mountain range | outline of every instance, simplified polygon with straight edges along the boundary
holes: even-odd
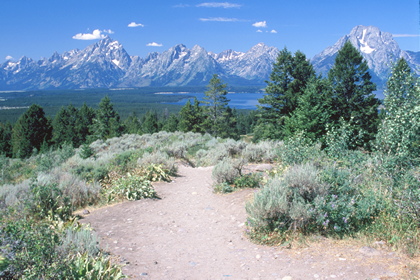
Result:
[[[51,57],[36,61],[25,56],[16,61],[7,61],[0,65],[0,90],[64,89],[103,88],[118,88],[154,86],[198,86],[207,85],[213,74],[217,73],[222,80],[232,86],[264,86],[272,70],[272,65],[275,61],[279,50],[261,43],[254,46],[247,52],[239,52],[232,50],[227,50],[217,54],[210,52],[197,45],[189,49],[181,43],[161,53],[155,52],[149,54],[144,58],[129,55],[118,41],[107,37],[81,50],[76,49],[60,54],[55,52]],[[390,33],[380,31],[377,27],[369,26],[356,26],[349,34],[342,37],[333,46],[329,47],[314,57],[311,61],[317,71],[325,75],[332,66],[337,53],[346,41],[350,41],[361,53],[367,61],[374,80],[378,85],[383,85],[390,73],[391,66],[400,58],[404,57],[416,73],[420,75],[420,52],[405,51],[400,49]]]

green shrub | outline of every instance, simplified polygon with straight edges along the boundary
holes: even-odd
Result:
[[[112,201],[116,199],[138,200],[145,198],[156,198],[156,193],[151,183],[142,176],[132,175],[129,174],[125,177],[120,178],[114,182],[110,189],[106,190],[108,201]]]
[[[171,180],[170,176],[171,174],[169,170],[163,168],[162,164],[151,164],[148,166],[140,170],[141,175],[147,180],[152,182],[163,181],[170,182]]]
[[[18,208],[22,210],[26,200],[30,194],[30,183],[29,179],[15,185],[11,184],[8,184],[0,186],[0,209],[5,209],[9,207],[13,207]]]
[[[277,151],[278,155],[280,161],[286,165],[303,164],[307,162],[316,161],[322,161],[324,155],[321,149],[321,144],[314,144],[301,133],[291,138],[287,139],[284,144],[279,146]]]
[[[58,252],[63,255],[80,253],[83,254],[87,254],[92,257],[97,257],[100,253],[100,243],[99,238],[95,232],[90,229],[80,225],[68,227],[64,230],[61,237],[60,244],[57,249]]]
[[[276,177],[272,179],[254,196],[254,200],[246,205],[246,210],[249,216],[248,221],[249,225],[256,230],[277,230],[286,231],[291,229],[305,231],[310,227],[316,215],[313,210],[313,202],[327,194],[327,187],[320,182],[317,169],[313,165],[307,164],[305,165],[296,165],[292,167],[285,173],[283,177]]]
[[[234,182],[232,183],[234,184],[236,188],[259,188],[261,185],[262,177],[260,173],[250,173],[235,178]]]
[[[168,154],[160,151],[156,151],[158,152],[150,153],[145,153],[142,157],[138,159],[137,163],[140,168],[146,168],[152,165],[153,164],[162,166],[163,169],[168,170],[170,174],[176,174],[177,168],[176,164],[174,159],[168,156]]]
[[[121,271],[121,267],[112,264],[109,257],[105,256],[99,249],[96,235],[84,227],[79,225],[75,227],[73,223],[61,225],[57,223],[53,224],[46,221],[35,221],[31,219],[26,219],[22,217],[10,217],[0,217],[0,279],[29,279],[33,280],[42,279],[121,279],[124,277]],[[64,226],[63,231],[60,229]]]
[[[82,159],[86,159],[94,155],[94,150],[88,145],[90,144],[83,144],[80,149],[79,154],[79,155]]]
[[[31,214],[35,217],[42,219],[48,218],[54,220],[60,220],[65,221],[69,219],[72,213],[72,209],[69,198],[62,195],[61,191],[56,184],[41,184],[34,182],[31,186],[31,192],[32,196],[30,200],[28,201],[29,205],[28,206]]]
[[[243,157],[247,159],[250,162],[271,162],[275,160],[278,156],[276,152],[277,149],[283,144],[282,142],[266,141],[261,141],[257,143],[249,143],[243,151],[242,153]]]
[[[90,257],[87,253],[76,255],[72,260],[72,267],[73,279],[96,280],[116,280],[126,278],[122,271],[121,267],[113,264],[112,263],[109,257],[101,255],[95,258]]]
[[[225,182],[217,184],[214,187],[214,192],[219,193],[230,193],[234,191],[234,187],[231,185]]]
[[[218,163],[213,169],[212,174],[213,180],[214,180],[216,184],[224,183],[233,184],[233,183],[235,179],[236,178],[241,175],[241,171],[243,166],[243,162],[240,160],[236,160],[228,158],[226,158]]]
[[[61,192],[63,197],[68,198],[72,207],[72,210],[76,210],[78,208],[93,204],[97,202],[99,198],[100,185],[96,182],[89,183],[83,180],[79,177],[71,173],[65,171],[60,168],[56,168],[47,173],[42,173],[38,174],[37,179],[38,184],[49,185],[55,184]]]
[[[89,182],[96,182],[100,181],[106,177],[109,171],[108,166],[100,163],[90,162],[85,162],[87,163],[73,167],[72,170],[73,173],[79,176],[83,179]]]
[[[4,221],[0,224],[0,247],[8,260],[8,267],[4,270],[0,272],[0,278],[13,279],[38,279],[42,275],[44,279],[65,279],[69,276],[68,263],[65,258],[59,255],[56,249],[60,242],[59,235],[50,224],[43,222],[34,222],[33,220],[19,219],[14,220]]]

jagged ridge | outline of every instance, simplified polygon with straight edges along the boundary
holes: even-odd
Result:
[[[270,74],[278,53],[278,49],[259,43],[246,52],[239,52],[232,50],[227,50],[217,54],[209,52],[197,45],[190,49],[181,44],[161,53],[154,52],[143,58],[136,56],[130,56],[119,42],[107,37],[81,50],[77,49],[60,54],[55,53],[49,58],[36,61],[24,56],[16,62],[7,61],[0,66],[0,90],[41,89],[65,88],[69,89],[84,88],[97,88],[159,86],[189,86],[206,85],[213,74],[217,73],[223,80],[231,85],[264,85]],[[380,31],[377,27],[360,25],[352,29],[350,33],[339,39],[336,44],[327,48],[311,60],[316,70],[325,75],[333,65],[336,55],[346,41],[350,41],[362,54],[367,61],[375,82],[381,87],[389,77],[391,66],[401,57],[405,58],[416,73],[420,75],[420,52],[402,51],[390,33]]]
[[[271,72],[272,63],[277,55],[278,50],[272,47],[268,47],[261,43],[253,47],[246,53],[239,53],[228,58],[222,53],[218,55],[208,52],[203,48],[197,45],[190,49],[181,44],[161,53],[150,53],[145,59],[135,56],[130,56],[119,42],[107,37],[83,50],[75,50],[61,54],[55,53],[48,59],[42,59],[37,62],[24,56],[18,62],[6,61],[0,68],[0,89],[25,89],[78,88],[164,86],[187,86],[206,85],[213,74],[217,73],[227,82],[232,82],[236,84],[251,84],[262,85]]]

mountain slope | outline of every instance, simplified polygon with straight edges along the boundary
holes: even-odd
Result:
[[[73,50],[62,54],[54,53],[49,59],[42,59],[37,62],[24,56],[17,62],[9,61],[0,66],[0,89],[41,89],[64,88],[74,89],[79,88],[163,86],[186,86],[207,85],[213,74],[217,73],[223,80],[234,85],[255,84],[261,85],[271,72],[272,62],[276,55],[278,49],[259,44],[246,53],[241,53],[241,57],[233,56],[222,58],[223,54],[217,55],[209,53],[203,48],[197,45],[190,49],[181,44],[161,53],[150,53],[145,59],[135,56],[130,56],[119,42],[107,37],[81,50]]]
[[[264,86],[272,70],[272,65],[276,60],[279,50],[260,43],[254,46],[248,52],[239,52],[232,50],[227,50],[217,54],[209,52],[198,45],[189,50],[184,44],[177,45],[161,53],[154,52],[143,58],[136,56],[130,56],[119,42],[107,37],[81,50],[72,50],[62,54],[54,53],[51,57],[35,61],[25,56],[17,61],[7,61],[0,65],[0,90],[51,89],[58,88],[67,89],[90,88],[141,87],[146,86],[202,86],[207,85],[213,74],[218,74],[222,80],[232,86],[250,85],[259,86]],[[389,76],[391,67],[399,58],[404,57],[415,72],[420,75],[420,52],[402,51],[390,33],[380,31],[377,27],[360,25],[353,28],[349,34],[342,37],[332,46],[327,48],[311,60],[317,72],[326,75],[334,63],[336,55],[346,41],[350,41],[361,53],[368,63],[374,82],[382,87]]]
[[[408,52],[401,50],[397,43],[393,38],[391,33],[379,31],[379,28],[372,26],[364,26],[360,25],[353,28],[348,36],[346,35],[340,38],[334,45],[327,48],[322,52],[314,57],[311,61],[317,71],[325,75],[328,71],[333,66],[336,55],[346,41],[350,41],[355,48],[359,50],[367,62],[374,80],[381,85],[386,81],[390,74],[392,65],[395,64],[398,59],[403,58],[409,62],[413,70],[420,74],[419,59],[413,54],[410,56]]]

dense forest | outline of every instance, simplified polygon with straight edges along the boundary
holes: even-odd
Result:
[[[248,236],[256,242],[267,244],[282,244],[295,238],[315,234],[333,238],[360,237],[384,241],[391,249],[400,250],[410,256],[418,256],[420,252],[420,82],[403,58],[394,67],[388,81],[383,104],[374,96],[375,85],[371,80],[367,63],[348,41],[337,55],[334,65],[326,77],[318,76],[302,52],[292,53],[285,48],[280,51],[258,109],[248,113],[240,113],[228,106],[226,84],[216,75],[209,81],[204,102],[188,101],[177,114],[158,114],[152,110],[140,117],[133,114],[122,121],[108,96],[103,98],[96,109],[84,105],[79,108],[70,105],[63,108],[50,120],[40,106],[34,104],[13,124],[0,124],[1,167],[0,207],[0,276],[9,279],[35,279],[42,270],[46,279],[76,279],[87,276],[86,267],[99,274],[88,279],[121,279],[121,272],[98,247],[90,231],[80,226],[71,214],[74,210],[87,205],[133,199],[157,197],[150,182],[167,179],[176,173],[176,162],[181,161],[194,166],[213,165],[214,192],[232,192],[239,188],[253,187],[261,188],[246,205]],[[275,168],[266,174],[243,174],[242,169],[247,163],[270,163]],[[77,247],[72,246],[68,240],[72,240]]]

